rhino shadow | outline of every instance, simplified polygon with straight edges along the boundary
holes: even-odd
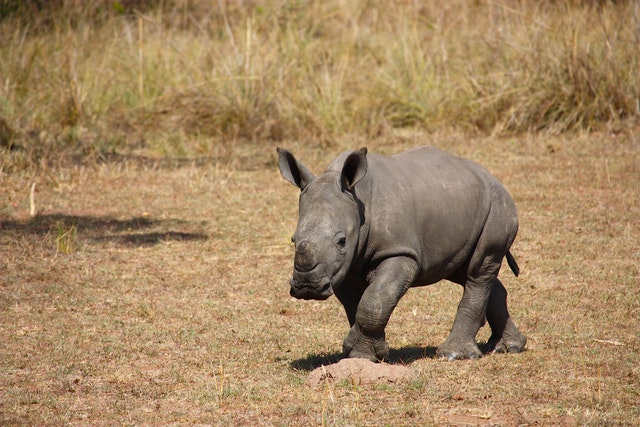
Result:
[[[174,231],[168,231],[166,232],[154,232],[135,234],[135,233],[111,236],[102,236],[94,237],[93,240],[98,241],[110,241],[122,245],[128,246],[143,247],[152,246],[165,241],[203,241],[208,240],[208,236],[200,233],[194,233]]]
[[[400,364],[407,365],[417,360],[426,359],[434,359],[436,356],[436,351],[437,347],[433,346],[407,346],[397,349],[390,349],[389,359],[384,362],[391,364]],[[304,371],[311,371],[321,366],[325,366],[337,363],[346,356],[341,352],[335,352],[333,353],[311,354],[306,357],[292,361],[289,366],[293,369]]]
[[[25,235],[44,235],[57,227],[62,227],[67,228],[74,226],[79,231],[87,231],[93,234],[98,234],[108,232],[119,232],[127,230],[136,230],[148,228],[159,222],[147,217],[137,217],[126,219],[119,219],[109,216],[77,215],[62,213],[40,213],[33,217],[26,219],[0,218],[0,227],[3,231],[7,231]]]
[[[184,229],[194,227],[186,221],[173,219],[163,220],[154,219],[149,217],[137,217],[120,219],[109,216],[77,215],[61,213],[44,213],[28,219],[0,218],[0,231],[4,234],[9,235],[38,236],[55,235],[58,230],[68,230],[73,227],[79,234],[80,239],[96,242],[106,241],[125,246],[143,247],[152,246],[164,241],[201,241],[208,240],[209,236],[201,232],[192,232]]]

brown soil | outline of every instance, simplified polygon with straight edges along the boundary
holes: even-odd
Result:
[[[416,379],[415,373],[407,366],[382,363],[375,363],[366,359],[356,358],[351,359],[343,359],[337,363],[326,366],[322,366],[315,369],[310,373],[307,379],[307,384],[312,387],[317,387],[327,382],[334,382],[346,381],[355,385],[374,384],[396,384],[409,382]]]

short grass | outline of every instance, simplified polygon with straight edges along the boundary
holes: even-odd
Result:
[[[430,134],[404,132],[393,138],[346,141],[336,150],[320,150],[295,142],[285,143],[318,172],[339,149],[367,144],[374,151],[389,153],[428,142],[483,163],[501,179],[513,194],[520,212],[521,230],[513,249],[523,272],[518,279],[503,271],[513,316],[529,338],[529,351],[518,355],[493,355],[474,362],[448,362],[433,358],[435,348],[447,336],[461,289],[447,282],[412,291],[401,301],[387,329],[393,363],[408,363],[418,374],[418,380],[408,385],[368,387],[341,383],[310,390],[304,383],[310,369],[337,358],[348,323],[337,300],[306,302],[289,298],[287,282],[293,261],[289,238],[295,226],[297,190],[278,176],[273,142],[238,148],[233,167],[212,156],[188,161],[125,159],[28,170],[0,176],[0,341],[0,414],[3,425],[82,424],[341,425],[605,425],[634,423],[640,415],[637,404],[640,394],[640,254],[639,141],[636,134],[591,133],[557,137],[525,135],[517,138],[472,137],[454,132]],[[37,182],[35,197],[36,218],[29,217],[30,183]],[[484,328],[478,340],[488,338]]]

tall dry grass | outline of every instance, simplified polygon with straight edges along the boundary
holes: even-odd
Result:
[[[454,127],[498,133],[550,130],[558,132],[637,120],[640,116],[640,5],[636,2],[552,2],[462,1],[441,2],[321,1],[188,2],[179,0],[159,2],[93,0],[88,2],[70,0],[17,2],[6,0],[0,3],[0,115],[3,146],[17,145],[42,154],[73,148],[81,152],[128,151],[141,148],[162,154],[187,155],[210,152],[242,140],[307,139],[327,144],[346,134],[379,135],[399,127]]]

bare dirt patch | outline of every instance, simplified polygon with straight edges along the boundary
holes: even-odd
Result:
[[[343,359],[337,363],[326,366],[322,366],[315,369],[310,373],[307,379],[307,385],[313,387],[317,387],[327,382],[336,382],[345,381],[352,384],[359,385],[382,384],[399,384],[414,381],[417,377],[411,369],[405,366],[399,365],[393,365],[385,363],[375,363],[366,359]]]

